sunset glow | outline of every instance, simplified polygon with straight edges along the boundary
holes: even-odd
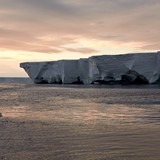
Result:
[[[58,0],[60,1],[52,0],[0,0],[0,73],[0,77],[10,77],[27,76],[21,68],[19,68],[19,63],[29,61],[50,61],[62,59],[71,59],[86,58],[93,55],[112,54],[118,54],[140,52],[158,51],[160,47],[160,34],[159,30],[160,24],[159,20],[160,16],[159,12],[160,8],[160,1],[156,0],[117,0],[113,1],[107,0],[103,0],[99,1],[95,0]]]

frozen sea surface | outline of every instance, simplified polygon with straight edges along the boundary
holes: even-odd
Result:
[[[0,112],[4,116],[0,118],[0,159],[11,160],[82,160],[160,160],[160,86],[95,86],[53,85],[39,85],[19,83],[0,83]]]

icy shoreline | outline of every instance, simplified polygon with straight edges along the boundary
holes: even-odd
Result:
[[[20,67],[24,69],[27,73],[34,83],[65,84],[159,84],[160,78],[160,52],[155,52],[153,53],[138,53],[134,54],[114,55],[109,55],[95,56],[83,59],[75,60],[64,60],[44,62],[30,62],[20,63]]]

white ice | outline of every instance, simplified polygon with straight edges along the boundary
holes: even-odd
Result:
[[[130,70],[134,71],[143,76],[147,79],[149,83],[155,83],[159,81],[160,77],[160,52],[155,52],[153,53],[139,53],[133,54],[113,55],[109,55],[95,56],[83,59],[75,60],[62,60],[58,61],[40,62],[30,62],[20,63],[20,67],[24,68],[27,73],[32,80],[36,83],[46,82],[47,83],[62,83],[67,84],[76,82],[81,81],[85,84],[89,84],[97,80],[108,81],[111,79],[117,81],[121,80],[121,76],[125,74]]]

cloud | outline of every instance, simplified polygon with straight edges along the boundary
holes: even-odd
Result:
[[[70,52],[76,52],[84,54],[96,53],[99,51],[97,50],[96,50],[88,48],[63,48],[66,50]]]
[[[0,60],[14,60],[16,58],[8,57],[0,57]]]
[[[156,50],[160,48],[160,34],[159,30],[160,24],[160,16],[159,12],[160,8],[160,0],[113,0],[115,1],[107,0],[44,0],[0,0],[0,49],[7,50],[18,50],[39,52],[52,54],[62,52],[62,47],[69,44],[78,43],[79,39],[83,39],[108,42],[112,42],[119,45],[126,43],[140,43],[143,45],[138,49]],[[68,48],[67,51],[74,52],[91,53],[99,48],[94,48],[90,49],[85,46],[76,49]],[[140,46],[134,46],[135,48]]]

